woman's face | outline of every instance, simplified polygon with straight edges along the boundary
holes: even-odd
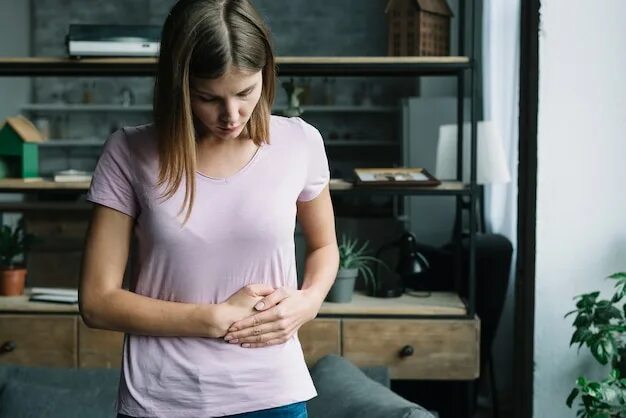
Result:
[[[205,130],[202,134],[202,138],[229,140],[240,136],[260,98],[262,90],[262,71],[255,72],[243,71],[231,66],[227,72],[219,78],[209,79],[192,77],[190,88],[191,106],[194,117],[204,125]]]

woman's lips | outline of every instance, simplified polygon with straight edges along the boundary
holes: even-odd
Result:
[[[225,132],[232,132],[239,128],[239,126],[236,126],[232,128],[227,128],[219,126],[218,127],[219,129]]]

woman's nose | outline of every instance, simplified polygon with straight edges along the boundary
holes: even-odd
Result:
[[[225,101],[220,118],[224,123],[231,123],[237,120],[238,111],[238,107],[235,101]]]

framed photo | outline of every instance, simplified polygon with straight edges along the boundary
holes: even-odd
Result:
[[[435,178],[423,168],[409,168],[398,167],[394,168],[355,168],[356,186],[372,186],[405,187],[409,186],[416,187],[432,187],[440,185],[442,183]]]

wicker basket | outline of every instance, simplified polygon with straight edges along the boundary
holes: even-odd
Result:
[[[453,13],[445,0],[389,0],[385,11],[388,17],[389,38],[388,42],[388,55],[393,56],[444,56],[449,55],[450,47],[450,23]]]

